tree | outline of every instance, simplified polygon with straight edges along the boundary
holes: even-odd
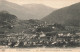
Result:
[[[17,19],[18,18],[14,15],[10,14],[6,11],[1,11],[0,14],[0,25],[3,27],[9,27],[7,28],[13,27],[13,26],[15,23]]]
[[[12,30],[17,21],[17,17],[14,15],[13,15],[6,11],[1,11],[0,14],[0,33],[4,33],[3,34],[6,32],[10,32],[11,30],[11,28]]]

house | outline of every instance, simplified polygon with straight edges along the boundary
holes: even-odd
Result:
[[[80,32],[78,32],[75,34],[80,36]]]

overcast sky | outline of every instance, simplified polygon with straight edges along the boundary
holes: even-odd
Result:
[[[76,3],[80,2],[80,0],[6,0],[20,5],[26,4],[30,4],[33,3],[38,4],[42,4],[55,8],[60,8],[68,6],[73,4]]]

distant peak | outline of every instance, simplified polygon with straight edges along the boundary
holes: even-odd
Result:
[[[32,4],[23,4],[24,7],[35,7],[33,8],[38,7],[40,8],[41,6],[41,8],[46,7],[54,9],[52,7],[42,4],[30,3]]]
[[[37,4],[33,3],[31,4],[23,4],[23,6],[45,6],[47,5],[41,4]]]
[[[3,4],[8,3],[8,1],[6,0],[0,0],[0,3]]]
[[[73,4],[70,6],[77,5],[75,6],[80,5],[80,2]]]
[[[0,2],[7,2],[7,0],[0,0]]]
[[[42,4],[30,3],[32,4],[23,4],[26,5],[44,5]]]

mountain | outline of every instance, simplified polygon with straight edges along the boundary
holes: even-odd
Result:
[[[31,8],[30,10],[28,10],[29,8],[27,6],[25,7],[11,2],[9,2],[5,0],[0,0],[0,11],[3,11],[4,10],[4,11],[8,11],[10,13],[16,15],[19,19],[23,19],[24,20],[24,19],[38,19],[38,18],[41,18],[39,17],[39,14],[41,17],[44,17],[45,16],[44,11],[42,10],[43,11],[43,15],[40,15],[40,13],[34,15],[35,11],[33,12],[33,8]],[[41,11],[40,9],[36,11]],[[45,7],[43,8],[45,10]],[[48,7],[46,7],[47,9]],[[34,10],[36,9],[37,7]],[[36,4],[37,5],[37,4]],[[27,7],[27,8],[26,7]],[[28,9],[27,9],[28,8]],[[47,12],[48,13],[48,12]],[[47,15],[47,14],[46,14]]]
[[[2,10],[7,11],[10,13],[15,15],[20,19],[27,19],[33,16],[32,14],[27,13],[26,9],[21,6],[14,3],[9,2],[5,0],[2,0],[0,4],[0,11],[4,11]]]
[[[73,5],[62,8],[55,11],[50,14],[42,19],[43,20],[47,22],[53,24],[51,23],[56,23],[68,25],[80,26],[80,3],[75,3],[77,4],[73,4]]]
[[[49,7],[42,4],[37,4],[31,3],[33,4],[26,4],[22,5],[26,8],[26,11],[27,9],[29,13],[35,15],[36,20],[37,19],[40,19],[48,15],[53,11],[56,9]]]

